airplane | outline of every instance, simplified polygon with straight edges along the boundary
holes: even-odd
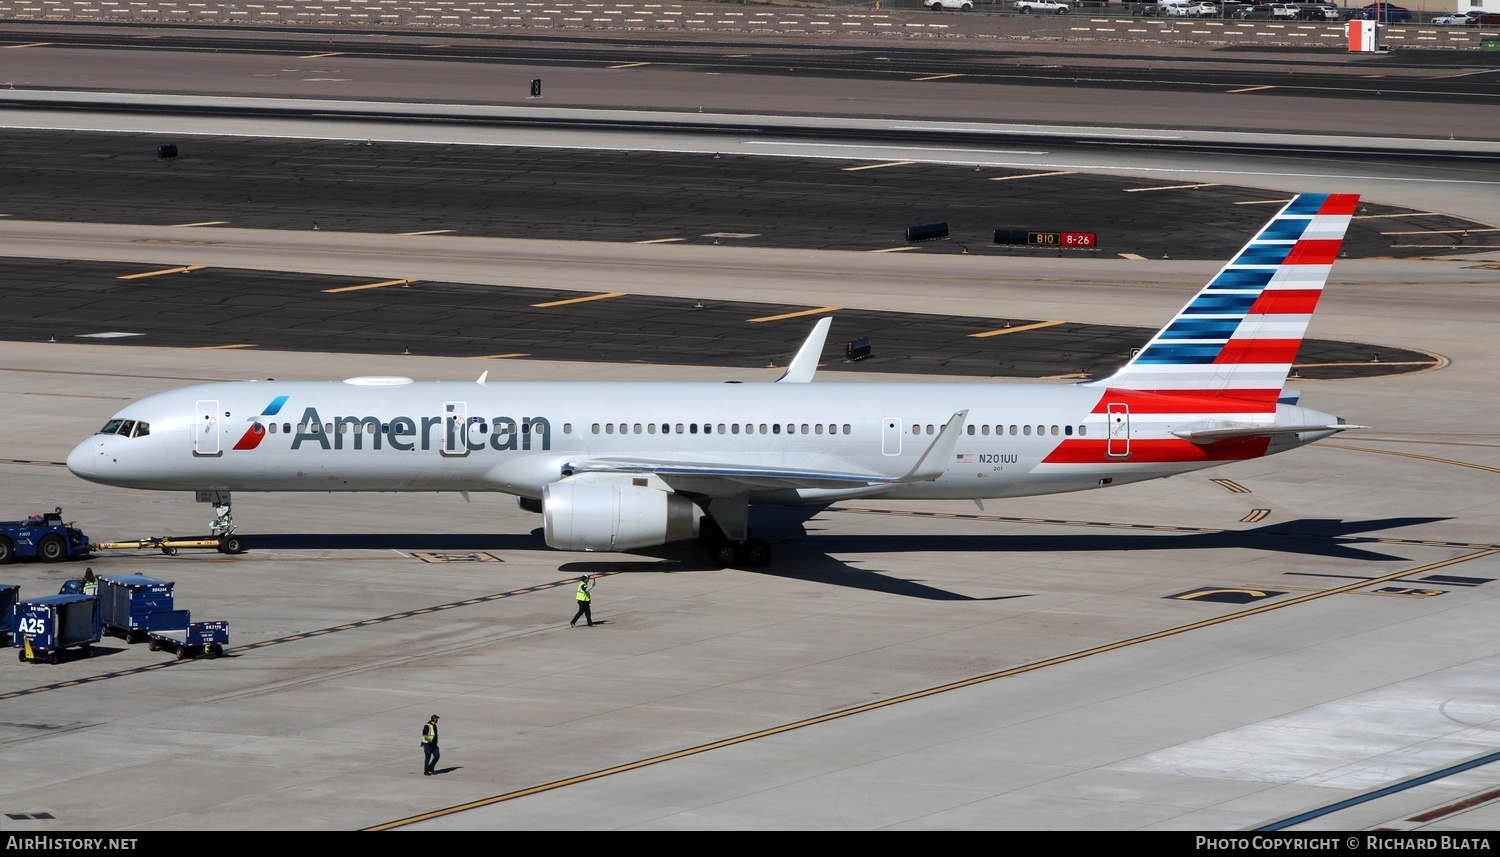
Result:
[[[223,532],[234,534],[228,492],[503,492],[542,517],[546,545],[566,551],[629,551],[698,538],[716,566],[766,566],[772,558],[767,543],[750,535],[749,509],[757,504],[808,505],[854,499],[981,501],[1121,486],[1279,453],[1361,426],[1299,405],[1284,385],[1359,198],[1352,194],[1300,194],[1291,199],[1183,308],[1112,376],[1075,383],[811,383],[832,319],[821,318],[779,379],[757,382],[487,382],[487,371],[475,381],[419,382],[404,377],[370,376],[320,382],[242,381],[202,384],[156,394],[127,405],[68,454],[67,467],[84,480],[125,488],[220,492]],[[239,552],[245,543],[235,535],[226,552]]]

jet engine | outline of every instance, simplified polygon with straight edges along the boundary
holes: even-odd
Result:
[[[545,543],[554,548],[577,551],[622,551],[696,538],[703,509],[684,496],[649,486],[649,480],[612,478],[605,480],[569,480],[545,485],[543,497]]]

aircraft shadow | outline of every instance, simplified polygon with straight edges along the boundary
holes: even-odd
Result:
[[[326,533],[322,534],[260,533],[243,533],[242,538],[247,550],[265,549],[270,550],[389,550],[427,552],[484,552],[502,550],[539,550],[547,548],[539,530],[524,534],[505,533],[487,534],[422,533]]]
[[[828,534],[806,529],[822,508],[771,507],[755,518],[755,534],[771,544],[776,555],[770,566],[745,571],[893,595],[939,601],[985,601],[1029,597],[1022,595],[977,598],[926,585],[918,579],[894,577],[880,569],[855,566],[864,560],[834,559],[834,555],[878,556],[895,553],[991,553],[999,563],[1005,554],[1063,552],[1254,550],[1365,562],[1407,561],[1405,557],[1369,549],[1379,537],[1361,535],[1448,520],[1440,517],[1397,517],[1371,520],[1301,519],[1248,529],[1203,533],[1106,531],[1040,535],[994,534]],[[548,550],[539,528],[527,534],[444,534],[440,533],[332,534],[260,534],[244,536],[249,549],[317,550],[376,549],[447,553]],[[566,574],[685,573],[720,570],[707,562],[701,547],[689,541],[619,554],[599,554],[599,558],[562,563],[558,569]]]
[[[1206,533],[1122,533],[1112,532],[1040,535],[932,535],[882,534],[853,536],[806,534],[806,544],[820,551],[844,553],[878,553],[908,551],[954,552],[967,551],[1006,553],[1072,551],[1221,550],[1234,548],[1363,561],[1403,561],[1408,558],[1355,545],[1378,543],[1377,537],[1360,538],[1359,533],[1380,531],[1441,521],[1445,518],[1390,518],[1370,521],[1300,520],[1247,530]]]

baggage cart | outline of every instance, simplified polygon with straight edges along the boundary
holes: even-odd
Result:
[[[101,639],[101,623],[99,600],[96,596],[59,594],[16,602],[11,620],[12,647],[17,648],[19,661],[58,663],[64,650],[77,647],[86,658],[93,655],[92,644]]]
[[[173,582],[136,574],[100,575],[98,579],[98,593],[101,604],[102,625],[105,633],[124,638],[127,642],[136,643],[145,640],[152,613],[174,610]]]
[[[19,586],[8,584],[0,584],[0,645],[9,646],[11,639],[11,622],[15,604],[18,599]]]
[[[214,659],[223,654],[223,647],[228,641],[228,622],[223,620],[199,622],[191,622],[190,611],[184,610],[154,612],[150,618],[150,626],[146,634],[149,648],[153,651],[174,651],[180,661],[203,655]]]

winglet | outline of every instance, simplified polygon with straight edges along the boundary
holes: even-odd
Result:
[[[788,368],[775,382],[806,383],[812,380],[818,364],[828,331],[831,325],[832,317],[825,317],[818,322],[795,356]]]
[[[968,411],[966,409],[955,413],[945,425],[938,436],[912,469],[904,476],[893,481],[900,483],[927,481],[935,481],[943,475],[954,458],[954,450],[963,430]]]
[[[488,372],[486,369],[477,380],[477,384],[483,385],[486,383]]]

